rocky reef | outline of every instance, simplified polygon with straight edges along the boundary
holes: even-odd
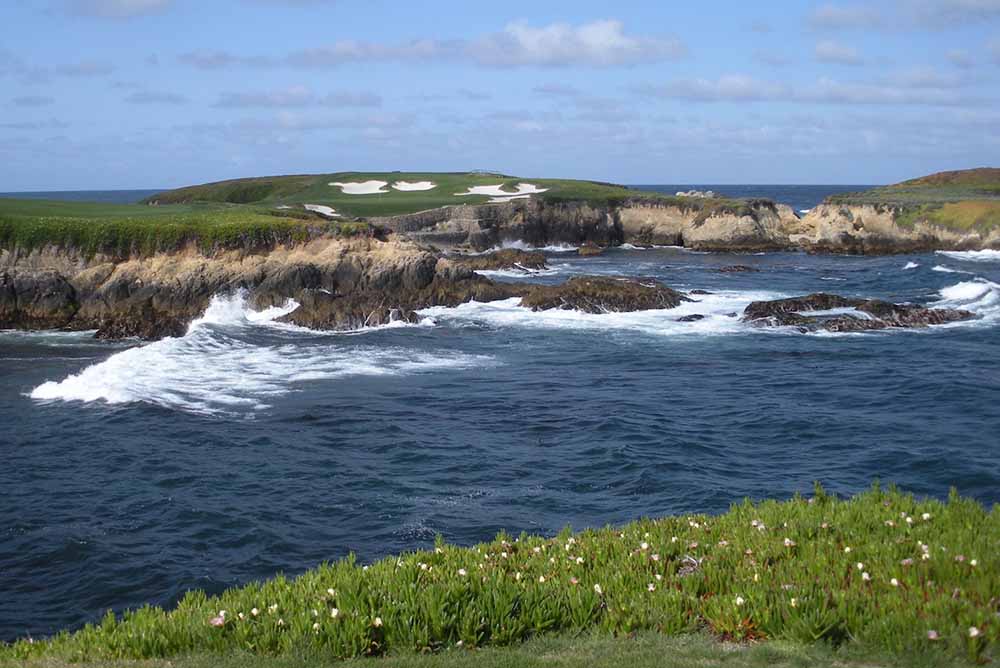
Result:
[[[858,332],[897,328],[918,328],[971,319],[976,315],[966,310],[939,308],[930,308],[908,304],[898,304],[880,300],[853,298],[824,293],[817,293],[806,296],[768,301],[752,302],[745,310],[741,320],[754,326],[763,327],[793,327],[804,333],[818,331],[845,332]]]

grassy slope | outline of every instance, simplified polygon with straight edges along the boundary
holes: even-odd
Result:
[[[456,648],[434,654],[400,654],[375,658],[362,658],[340,661],[328,656],[311,653],[296,653],[280,657],[262,656],[240,651],[227,654],[196,654],[165,660],[128,661],[102,661],[82,665],[52,658],[17,663],[28,668],[68,668],[75,666],[113,668],[307,668],[322,666],[337,666],[341,668],[620,668],[626,665],[635,668],[815,668],[954,668],[955,658],[944,651],[928,651],[899,657],[847,647],[835,649],[827,645],[775,642],[749,644],[722,643],[704,633],[672,637],[650,631],[622,637],[594,634],[573,637],[564,635],[540,637],[511,647],[481,649],[472,651]]]
[[[282,176],[241,179],[179,189],[155,195],[148,199],[165,203],[203,201],[230,202],[250,202],[272,206],[309,203],[330,206],[343,215],[354,217],[372,217],[405,214],[455,204],[480,204],[488,202],[490,198],[485,196],[455,197],[472,186],[503,184],[506,190],[513,192],[518,183],[525,182],[551,189],[540,197],[549,201],[582,200],[600,203],[625,199],[640,194],[658,198],[663,196],[655,193],[642,193],[617,185],[575,180],[523,178],[482,174],[399,172],[343,172],[334,174],[305,176]],[[345,195],[339,187],[329,186],[330,182],[361,182],[369,180],[394,181],[431,181],[437,186],[431,191],[404,192],[391,189],[387,194]]]
[[[865,204],[898,208],[897,223],[903,226],[911,226],[921,221],[956,230],[986,232],[1000,228],[1000,169],[983,168],[939,173],[859,193],[848,193],[831,197],[828,201],[835,204]]]
[[[464,548],[440,544],[436,550],[391,557],[364,568],[348,560],[320,567],[293,580],[280,577],[211,597],[190,592],[172,612],[147,607],[47,641],[0,647],[0,660],[62,661],[164,658],[193,655],[192,665],[207,665],[207,656],[249,653],[265,656],[346,658],[371,654],[454,651],[459,640],[465,648],[510,645],[552,634],[612,636],[649,631],[680,637],[699,629],[732,640],[775,639],[809,645],[819,641],[875,656],[884,652],[900,657],[941,651],[973,661],[995,656],[1000,635],[996,596],[1000,588],[1000,508],[988,512],[974,502],[954,497],[945,504],[874,489],[849,501],[838,501],[819,491],[814,499],[739,505],[723,516],[672,517],[547,539],[525,536]],[[226,610],[221,628],[209,622]],[[941,639],[927,638],[932,629]]]
[[[282,241],[301,240],[323,232],[357,233],[356,225],[331,224],[306,212],[285,212],[259,207],[203,202],[154,207],[136,204],[118,204],[10,199],[0,198],[0,247],[30,249],[50,243],[77,249],[88,255],[101,252],[122,256],[135,252],[145,254],[176,248],[193,240],[205,247],[260,246]]]

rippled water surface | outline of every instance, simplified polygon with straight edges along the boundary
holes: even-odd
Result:
[[[169,605],[191,587],[214,591],[281,572],[294,573],[353,551],[363,560],[431,544],[436,533],[462,544],[491,538],[499,529],[545,533],[679,512],[719,512],[743,497],[786,497],[818,480],[840,494],[858,492],[878,477],[923,495],[945,496],[952,485],[987,504],[1000,501],[1000,253],[920,255],[883,258],[700,254],[667,248],[645,251],[617,250],[589,260],[554,252],[551,272],[534,280],[556,282],[578,273],[653,276],[674,287],[712,291],[677,309],[629,314],[530,313],[512,301],[428,310],[422,324],[349,334],[315,333],[272,321],[293,305],[253,314],[237,296],[218,299],[184,337],[149,344],[97,342],[84,334],[0,333],[0,639],[43,634],[95,620],[106,610],[152,603]],[[845,335],[813,335],[749,329],[733,317],[751,300],[824,291],[970,308],[977,320],[927,330]],[[720,273],[718,268],[735,263],[755,265],[757,273]],[[693,312],[708,316],[697,323],[678,323],[676,318]]]

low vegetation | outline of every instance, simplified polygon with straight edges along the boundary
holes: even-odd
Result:
[[[156,207],[149,206],[34,200],[0,199],[0,248],[17,248],[27,251],[49,244],[75,249],[87,256],[102,253],[120,257],[136,254],[145,255],[178,248],[194,242],[204,250],[238,247],[264,247],[278,243],[304,240],[320,234],[355,235],[367,231],[365,224],[331,222],[305,211],[272,210],[242,206],[202,203]]]
[[[591,637],[601,650],[625,656],[622,644],[601,646],[601,638],[638,636],[655,645],[700,632],[732,644],[772,640],[724,665],[780,665],[782,647],[799,647],[800,656],[859,653],[869,657],[946,657],[953,662],[983,662],[995,656],[1000,633],[1000,513],[953,494],[946,503],[875,488],[852,499],[839,501],[817,487],[814,497],[740,504],[721,516],[670,517],[549,538],[499,535],[493,542],[465,548],[439,543],[433,550],[408,553],[363,566],[350,559],[321,566],[293,580],[281,577],[225,592],[216,598],[192,591],[171,611],[147,607],[45,640],[23,640],[0,649],[0,659],[40,665],[181,657],[180,665],[212,665],[251,656],[232,665],[278,665],[390,654],[404,657],[389,665],[449,665],[472,649],[545,641],[549,637]],[[437,653],[434,660],[407,659],[415,653]],[[503,659],[485,659],[479,665],[515,665]],[[555,644],[557,655],[577,645]],[[843,658],[829,664],[852,665]]]

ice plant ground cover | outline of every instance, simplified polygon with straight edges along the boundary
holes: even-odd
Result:
[[[837,500],[818,487],[811,498],[739,504],[721,516],[670,517],[549,538],[499,535],[493,542],[465,548],[447,545],[360,565],[349,559],[319,567],[295,579],[279,577],[209,597],[192,591],[171,611],[148,607],[45,640],[25,640],[0,648],[0,661],[97,661],[243,653],[282,657],[305,655],[338,658],[503,646],[553,634],[627,635],[643,632],[680,637],[699,630],[727,642],[778,641],[808,646],[819,644],[897,657],[943,655],[968,663],[995,658],[1000,630],[1000,513],[953,494],[946,503],[875,488],[850,500]]]

